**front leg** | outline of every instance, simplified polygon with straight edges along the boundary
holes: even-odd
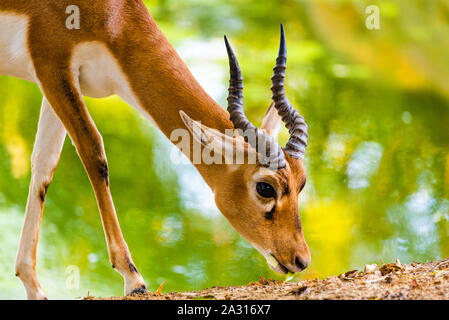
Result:
[[[125,294],[129,294],[146,291],[146,286],[133,261],[121,231],[111,195],[109,185],[108,166],[103,144],[102,138],[89,114],[81,95],[77,78],[72,72],[68,65],[47,65],[36,66],[36,72],[42,89],[53,109],[65,127],[76,148],[90,180],[95,193],[105,234],[110,260],[113,267],[123,276],[125,284]]]

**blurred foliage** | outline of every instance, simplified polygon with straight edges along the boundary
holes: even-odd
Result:
[[[304,232],[312,252],[312,265],[296,278],[324,277],[372,263],[400,258],[402,262],[433,260],[449,256],[449,63],[449,5],[448,1],[390,0],[377,1],[231,0],[152,0],[145,1],[161,28],[208,91],[211,74],[216,74],[218,93],[212,96],[225,106],[227,67],[221,36],[227,33],[238,55],[245,80],[245,107],[251,120],[259,125],[270,100],[270,78],[277,50],[279,23],[284,23],[287,34],[289,58],[287,74],[287,92],[291,101],[305,117],[310,127],[310,138],[306,161],[308,183],[300,199]],[[122,229],[137,265],[153,291],[166,279],[164,290],[191,290],[216,285],[241,285],[257,279],[259,275],[283,279],[269,270],[263,258],[242,239],[216,211],[190,205],[184,189],[196,190],[193,181],[201,181],[191,167],[175,167],[165,160],[170,149],[169,142],[155,129],[116,96],[99,100],[86,98],[90,110],[104,139],[111,171],[111,186]],[[122,293],[121,277],[111,269],[95,199],[86,175],[68,138],[47,199],[38,252],[37,270],[44,290],[52,297],[70,297],[86,295],[118,295]],[[0,76],[0,244],[0,298],[23,298],[24,294],[19,280],[14,277],[14,259],[25,207],[30,175],[30,157],[37,125],[41,95],[35,84]],[[365,8],[372,3],[380,7],[380,30],[367,30]],[[79,266],[81,283],[78,289],[66,289],[67,266]],[[181,179],[184,170],[193,172],[190,179]],[[281,131],[281,142],[288,140],[287,131]],[[201,65],[210,76],[202,78]]]

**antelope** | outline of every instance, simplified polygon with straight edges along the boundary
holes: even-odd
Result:
[[[115,94],[149,118],[168,138],[175,129],[184,128],[193,137],[192,141],[199,141],[203,149],[213,146],[218,155],[224,157],[223,149],[242,152],[247,156],[258,155],[255,163],[230,164],[226,163],[194,163],[196,168],[214,193],[216,206],[236,230],[264,256],[272,269],[278,273],[300,272],[310,264],[310,252],[303,235],[298,208],[298,196],[307,181],[303,161],[308,136],[306,123],[286,97],[284,86],[286,63],[286,41],[282,25],[280,47],[272,79],[272,101],[259,129],[247,119],[243,110],[243,80],[237,60],[227,38],[225,42],[230,64],[230,81],[227,111],[220,107],[202,88],[161,31],[141,0],[107,0],[101,1],[73,0],[1,0],[0,5],[0,74],[14,77],[37,83],[43,94],[43,98],[36,137],[31,159],[31,178],[24,222],[15,265],[16,274],[23,283],[28,299],[47,299],[38,282],[35,270],[37,245],[46,194],[58,162],[66,134],[70,137],[87,173],[95,194],[105,234],[111,266],[123,276],[125,295],[147,292],[147,287],[135,264],[121,231],[111,195],[107,160],[101,136],[87,110],[83,96],[99,98]],[[66,28],[66,8],[75,4],[80,14],[80,28]],[[283,122],[291,135],[284,149],[277,142],[277,133]],[[226,135],[225,130],[252,130],[256,138],[253,142],[239,134]],[[263,153],[260,149],[260,145],[268,146]]]

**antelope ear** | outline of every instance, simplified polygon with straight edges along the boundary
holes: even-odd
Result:
[[[280,128],[282,124],[282,119],[278,114],[277,109],[273,106],[275,105],[274,101],[272,101],[265,115],[262,123],[261,128],[263,130],[269,135],[277,142],[278,135]]]
[[[179,111],[181,118],[188,129],[192,134],[195,140],[202,144],[204,146],[213,150],[225,158],[225,163],[230,164],[234,163],[234,154],[238,154],[240,152],[247,152],[256,153],[244,140],[238,133],[233,130],[230,130],[231,135],[224,134],[215,129],[210,128],[197,121],[193,120],[184,112],[181,110]]]

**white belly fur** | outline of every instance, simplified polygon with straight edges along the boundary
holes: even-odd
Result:
[[[102,43],[94,41],[79,43],[73,50],[71,60],[71,66],[74,74],[78,76],[81,93],[84,95],[96,98],[107,97],[116,93],[132,106],[141,112],[146,117],[154,123],[148,113],[143,111],[138,100],[133,92],[125,75],[117,62],[106,46]],[[28,17],[23,15],[19,15],[8,13],[0,13],[0,75],[4,75],[16,77],[37,83],[33,66],[27,45],[27,39]]]
[[[34,82],[34,72],[27,46],[27,36],[28,20],[27,16],[7,13],[0,13],[0,75],[8,75]]]

